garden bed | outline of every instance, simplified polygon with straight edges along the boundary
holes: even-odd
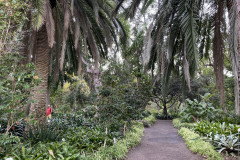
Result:
[[[178,119],[174,119],[173,122],[174,127],[179,129],[179,136],[180,134],[183,138],[187,146],[193,153],[197,153],[210,160],[221,160],[224,158],[218,152],[214,150],[214,146],[207,142],[206,142],[202,139],[201,139],[199,134],[195,133],[189,129],[190,128],[191,128],[195,125],[191,123],[180,123],[182,122]],[[188,128],[186,128],[187,126]]]
[[[223,123],[217,122],[212,122],[204,121],[193,123],[182,123],[180,119],[174,119],[173,122],[174,127],[179,129],[179,134],[182,136],[186,143],[188,147],[192,152],[200,154],[209,159],[217,159],[215,158],[222,159],[218,157],[220,155],[225,158],[223,159],[230,160],[238,160],[237,156],[238,154],[237,150],[238,142],[238,137],[236,136],[238,131],[238,125],[232,124],[228,124],[224,122]]]

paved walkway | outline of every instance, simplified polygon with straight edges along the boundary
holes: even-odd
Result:
[[[181,136],[178,135],[178,130],[173,127],[172,122],[173,121],[167,120],[158,120],[153,126],[149,128],[145,128],[144,135],[141,144],[137,147],[133,149],[129,152],[127,156],[127,160],[200,160],[204,159],[202,157],[192,153],[186,146],[184,142],[181,137]]]

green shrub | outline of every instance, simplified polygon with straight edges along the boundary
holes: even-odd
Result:
[[[238,134],[234,134],[230,133],[231,134],[227,136],[223,134],[218,134],[214,135],[214,137],[212,141],[212,142],[216,147],[219,151],[221,153],[222,151],[226,151],[230,153],[231,152],[236,151],[240,151],[239,148],[240,144],[238,138]]]
[[[149,127],[156,122],[156,118],[152,115],[149,116],[143,119],[143,123],[145,127]]]
[[[7,156],[12,157],[17,160],[28,159],[36,159],[40,158],[45,159],[57,159],[61,160],[66,159],[96,160],[117,159],[124,159],[129,149],[137,145],[141,142],[141,136],[142,138],[144,128],[142,123],[138,122],[133,122],[131,127],[129,131],[127,131],[125,138],[118,140],[112,145],[108,145],[105,147],[102,146],[102,143],[98,143],[99,135],[95,135],[95,140],[93,135],[91,135],[87,138],[86,138],[89,134],[89,132],[84,133],[74,132],[72,136],[76,135],[73,138],[71,143],[70,137],[62,140],[62,141],[46,143],[47,142],[39,142],[36,144],[24,144],[20,143],[20,139],[16,141],[14,137],[6,137],[2,139],[2,141],[11,143],[12,148],[15,142],[20,144],[15,146],[15,150],[10,149]],[[91,148],[91,143],[94,145],[96,144],[103,147],[98,148],[98,150],[94,152],[91,152],[91,149],[93,150],[97,148]],[[88,143],[88,149],[84,148],[84,146],[79,146],[84,143]],[[104,138],[100,136],[100,141],[103,142]],[[0,154],[1,158],[5,156]],[[5,143],[4,146],[0,146],[5,148]],[[96,130],[95,132],[100,132]],[[9,140],[7,142],[6,138]],[[81,139],[77,139],[77,137]]]
[[[173,120],[173,125],[174,127],[179,129],[183,127],[188,128],[192,128],[196,125],[193,123],[182,123],[180,119],[178,118]]]
[[[180,116],[178,114],[166,115],[161,114],[157,114],[156,117],[157,119],[164,120],[171,120],[175,118],[178,118]]]
[[[5,156],[7,154],[12,153],[10,152],[18,147],[17,144],[20,143],[20,138],[16,136],[1,134],[0,135],[0,158]]]
[[[187,145],[187,146],[192,152],[197,153],[199,154],[207,157],[207,159],[212,160],[223,160],[222,156],[217,152],[215,151],[213,146],[209,143],[202,140],[199,135],[190,130],[186,128],[181,128],[179,131],[179,135],[181,135],[185,141]]]
[[[195,127],[194,128],[195,132],[196,132],[202,135],[210,142],[219,150],[219,152],[225,151],[230,152],[234,151],[238,151],[238,147],[240,146],[240,143],[238,143],[238,132],[239,126],[235,124],[228,124],[224,122],[222,123],[216,122],[212,122],[205,121],[201,122],[197,122]]]
[[[33,143],[37,143],[41,141],[42,142],[53,142],[57,141],[61,139],[61,136],[59,130],[47,128],[47,127],[42,126],[37,128],[31,129],[29,129],[29,131],[25,133],[24,132],[24,137],[26,140],[30,140],[32,144]]]
[[[215,107],[211,104],[213,103],[209,103],[208,100],[212,95],[208,93],[207,93],[203,96],[201,96],[202,100],[203,101],[199,101],[196,99],[193,100],[187,99],[186,98],[185,105],[180,113],[182,117],[181,117],[183,122],[193,122],[197,120],[214,120],[216,116],[216,113],[220,111],[220,110],[213,108]]]
[[[222,123],[216,122],[200,121],[202,122],[197,122],[194,128],[194,130],[198,133],[203,135],[206,136],[211,133],[212,133],[213,136],[217,134],[221,134],[228,135],[232,133],[234,134],[238,133],[239,126],[235,124],[229,124],[224,122]]]

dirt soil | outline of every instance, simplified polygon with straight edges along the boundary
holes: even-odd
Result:
[[[197,154],[193,154],[186,146],[186,145],[183,140],[178,134],[178,130],[173,127],[172,122],[171,120],[158,120],[153,126],[149,128],[145,128],[144,133],[141,144],[137,147],[133,149],[128,153],[127,158],[126,160],[200,160],[205,159]]]

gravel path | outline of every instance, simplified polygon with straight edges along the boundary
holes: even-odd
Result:
[[[189,150],[188,149],[185,144],[181,137],[181,136],[178,135],[178,130],[173,127],[172,122],[173,121],[167,120],[158,120],[153,126],[149,128],[145,128],[144,135],[141,144],[137,147],[133,149],[129,152],[127,156],[127,160],[200,160],[204,159],[201,156],[194,154]]]

